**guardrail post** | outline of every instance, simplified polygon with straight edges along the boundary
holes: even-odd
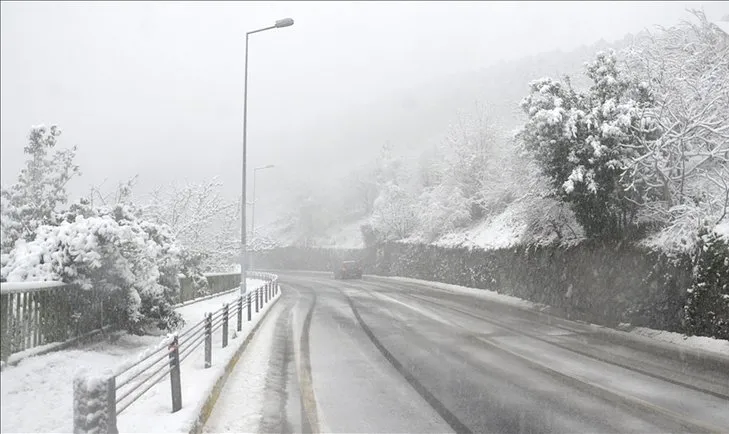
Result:
[[[207,313],[205,317],[205,368],[211,368],[212,344],[212,313]]]
[[[251,292],[247,292],[247,318],[248,322],[250,322],[252,318],[252,307]]]
[[[176,412],[180,410],[182,406],[181,395],[181,385],[180,370],[179,353],[178,336],[174,336],[173,340],[168,347],[170,351],[169,356],[171,393],[172,401],[172,413]]]
[[[118,434],[116,423],[116,389],[115,378],[112,374],[103,379],[89,377],[86,370],[78,372],[73,381],[73,429],[74,433],[94,432],[112,434]]]
[[[269,294],[270,284],[268,283],[266,283],[264,289],[264,303],[268,303],[269,298]]]
[[[242,313],[243,303],[242,305],[243,300],[243,296],[239,296],[238,300],[237,301],[237,330],[239,333],[242,329]]]
[[[259,311],[259,288],[256,288],[255,293],[255,312],[258,313]]]
[[[229,312],[229,305],[227,302],[223,307],[223,319],[222,342],[222,346],[223,348],[227,347],[228,343],[228,334]]]

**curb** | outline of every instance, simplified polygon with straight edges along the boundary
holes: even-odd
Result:
[[[249,343],[255,335],[258,329],[270,311],[282,296],[280,290],[278,295],[271,303],[240,345],[226,365],[223,373],[215,383],[210,393],[202,405],[196,418],[189,431],[190,434],[200,434],[208,419],[227,380]]]

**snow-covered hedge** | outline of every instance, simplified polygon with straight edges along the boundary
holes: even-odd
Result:
[[[179,289],[178,275],[181,265],[181,250],[170,234],[167,227],[140,220],[132,206],[120,204],[109,208],[92,208],[78,204],[67,212],[59,225],[42,225],[37,228],[35,238],[31,241],[19,240],[11,252],[2,255],[2,266],[0,273],[2,280],[11,282],[26,281],[61,281],[77,285],[86,290],[105,293],[117,308],[119,324],[134,332],[141,332],[144,326],[151,322],[162,328],[178,327],[181,318],[170,307]]]
[[[695,335],[716,337],[729,340],[729,237],[723,235],[722,228],[717,231],[704,231],[699,235],[697,260],[694,270],[694,278],[691,286],[688,290],[688,298],[686,303],[685,312],[686,327],[690,333]]]

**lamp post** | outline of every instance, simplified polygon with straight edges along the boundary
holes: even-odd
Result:
[[[243,123],[243,147],[242,170],[242,190],[241,213],[242,220],[241,223],[241,283],[240,289],[241,295],[246,295],[246,275],[248,263],[247,258],[247,242],[246,231],[247,227],[246,218],[246,179],[247,171],[246,167],[247,159],[247,107],[248,85],[248,67],[249,35],[277,28],[287,27],[294,24],[294,20],[290,18],[285,18],[275,22],[273,26],[263,28],[247,32],[245,42],[244,90]]]

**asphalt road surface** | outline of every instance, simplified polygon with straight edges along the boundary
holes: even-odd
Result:
[[[693,359],[677,351],[667,351],[597,334],[592,327],[464,294],[454,293],[423,284],[367,276],[362,280],[335,280],[327,274],[280,273],[282,297],[266,317],[218,399],[205,431],[257,430],[261,432],[413,433],[440,432],[486,433],[729,432],[729,365]],[[247,375],[245,358],[261,357],[260,351],[268,351],[264,385],[257,398],[248,398],[262,401],[263,414],[255,420],[256,426],[237,426],[233,416],[240,413],[235,395]]]

